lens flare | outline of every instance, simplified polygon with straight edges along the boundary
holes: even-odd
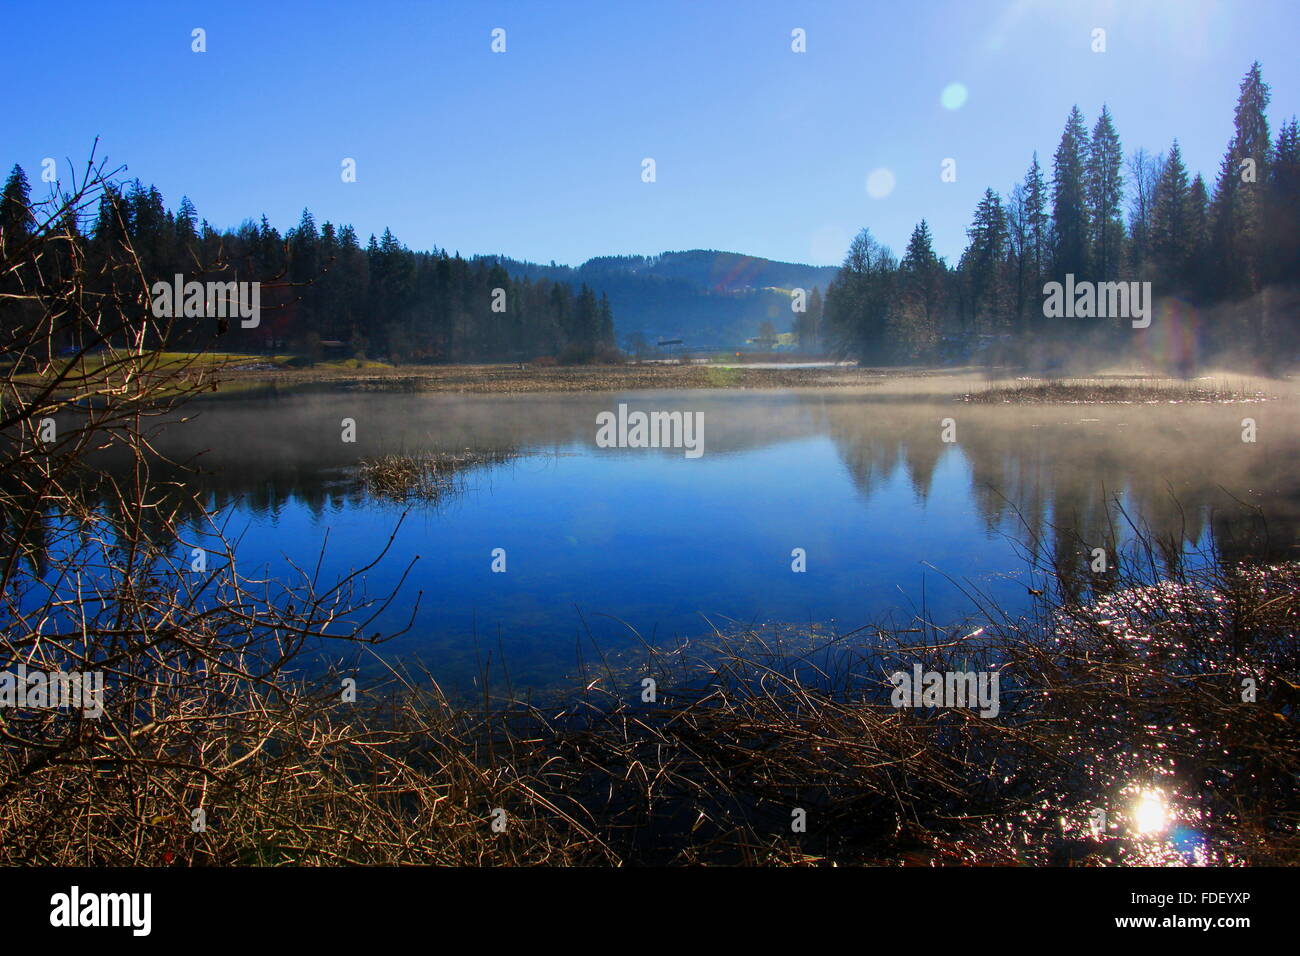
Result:
[[[887,168],[877,168],[869,174],[866,184],[866,190],[869,196],[874,199],[882,199],[890,195],[894,189],[896,180],[892,171]]]
[[[953,111],[960,109],[965,103],[968,97],[968,91],[966,86],[959,82],[953,82],[946,86],[941,93],[941,103],[944,108]]]

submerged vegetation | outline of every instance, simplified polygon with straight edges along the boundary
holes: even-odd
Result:
[[[511,450],[480,451],[466,449],[460,452],[427,453],[414,455],[389,455],[359,461],[360,478],[367,493],[375,497],[400,502],[419,501],[436,502],[459,487],[460,479],[466,470],[485,465],[500,464],[518,457],[518,453]]]

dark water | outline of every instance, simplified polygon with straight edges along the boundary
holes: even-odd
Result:
[[[374,628],[389,632],[405,625],[418,592],[421,605],[410,632],[386,645],[388,654],[419,657],[447,687],[467,687],[480,661],[503,650],[515,684],[547,684],[572,671],[579,642],[615,650],[635,643],[630,628],[656,643],[751,624],[814,623],[844,631],[884,619],[905,627],[921,616],[942,623],[980,617],[972,592],[1014,614],[1028,602],[1028,555],[1085,567],[1089,557],[1079,542],[1111,548],[1133,537],[1130,522],[1169,542],[1170,555],[1216,546],[1229,553],[1294,553],[1300,512],[1300,485],[1293,468],[1300,439],[1288,405],[1125,405],[1011,408],[827,392],[654,392],[634,394],[474,396],[331,393],[214,402],[200,406],[195,420],[163,430],[159,448],[182,460],[196,455],[204,474],[191,479],[222,519],[244,574],[286,574],[289,560],[312,567],[324,546],[323,581],[369,562],[407,513],[386,560],[366,575],[370,594],[387,593],[418,554],[396,601]],[[368,495],[358,476],[357,461],[380,454],[467,450],[516,453],[511,461],[467,467],[440,500],[400,505]],[[596,416],[622,402],[632,409],[702,412],[704,455],[691,459],[680,449],[596,448]],[[1257,420],[1258,442],[1241,441],[1241,418]],[[345,417],[356,421],[356,443],[340,440]],[[941,441],[943,418],[955,419],[956,442]],[[806,573],[792,571],[794,548],[806,552]],[[505,549],[506,573],[491,571],[496,548]]]

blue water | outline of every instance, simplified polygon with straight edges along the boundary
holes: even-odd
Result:
[[[919,610],[923,594],[931,617],[945,621],[970,611],[970,603],[942,574],[958,575],[1005,603],[1021,601],[1027,591],[1007,576],[1020,566],[1010,540],[983,527],[966,501],[971,469],[955,450],[941,458],[929,499],[917,496],[901,462],[867,499],[856,489],[829,438],[812,437],[749,451],[707,455],[698,460],[578,446],[485,469],[468,477],[466,493],[441,509],[411,508],[382,567],[367,576],[374,590],[393,583],[412,557],[420,556],[401,593],[410,598],[423,591],[412,635],[390,644],[389,651],[444,662],[470,646],[473,634],[493,648],[499,634],[513,668],[546,672],[571,663],[575,639],[588,633],[614,647],[630,638],[629,626],[648,639],[698,635],[733,623],[832,622],[847,630],[876,620],[887,611],[904,621]],[[339,507],[318,516],[292,495],[273,512],[250,517],[239,560],[276,569],[288,544],[299,558],[318,552],[329,532],[330,567],[342,573],[376,550],[394,528],[403,509],[391,506]],[[806,572],[792,571],[792,549],[805,549]],[[506,550],[506,572],[491,571],[495,547]],[[406,615],[396,612],[387,618],[393,627]]]
[[[385,656],[420,659],[446,687],[468,687],[489,654],[498,669],[503,656],[516,685],[554,684],[573,672],[578,656],[633,647],[640,637],[660,645],[748,627],[811,624],[839,633],[883,621],[907,628],[922,619],[947,626],[982,618],[972,593],[1012,615],[1029,607],[1027,550],[1063,553],[1053,522],[1098,544],[1120,520],[1115,508],[1192,549],[1206,545],[1234,494],[1274,510],[1274,537],[1295,530],[1294,430],[1272,448],[1242,450],[1233,409],[1200,408],[1014,410],[880,402],[867,396],[664,392],[623,395],[442,396],[330,395],[215,403],[194,423],[168,433],[189,452],[203,451],[214,503],[220,505],[244,575],[288,578],[290,561],[311,569],[325,546],[321,579],[327,585],[375,557],[402,519],[388,556],[365,576],[370,597],[391,592],[417,556],[391,607],[366,630],[387,636],[407,626],[417,596],[420,606],[406,633],[381,646]],[[519,457],[462,471],[459,490],[438,501],[398,505],[366,495],[357,476],[357,461],[382,453],[508,448]],[[673,449],[604,449],[595,445],[595,414],[624,400],[642,408],[703,409],[706,453],[695,459]],[[337,424],[345,414],[358,422],[358,443],[341,444]],[[942,443],[939,420],[956,414],[959,440]],[[795,547],[806,551],[806,573],[791,570]],[[493,573],[493,550],[505,550],[506,572]]]
[[[982,614],[971,593],[1013,615],[1029,606],[1027,551],[1059,555],[1072,534],[1101,545],[1114,530],[1127,537],[1127,518],[1179,540],[1184,551],[1205,548],[1237,497],[1273,511],[1273,537],[1295,535],[1294,428],[1261,450],[1239,442],[1239,409],[1210,407],[979,408],[888,402],[852,395],[663,392],[634,395],[323,395],[218,403],[185,428],[186,450],[202,451],[244,574],[286,578],[289,561],[311,568],[329,537],[321,572],[326,585],[374,557],[402,519],[390,552],[365,578],[369,597],[391,592],[416,558],[391,608],[368,629],[386,636],[405,627],[417,596],[420,608],[405,634],[382,646],[387,657],[418,658],[446,685],[468,685],[486,658],[504,656],[517,684],[549,684],[574,671],[578,645],[617,651],[644,639],[660,645],[751,626],[810,623],[840,633],[883,621],[910,628],[922,619],[952,627]],[[460,472],[460,489],[437,502],[390,503],[364,494],[355,463],[382,453],[506,448],[520,457]],[[626,400],[641,408],[701,409],[705,418],[705,454],[694,459],[672,449],[603,449],[595,444],[595,414]],[[357,445],[339,442],[338,421],[346,414],[357,421]],[[940,441],[940,418],[957,415],[958,441]],[[506,572],[492,571],[494,549],[505,549]],[[806,572],[791,570],[796,547],[806,552]]]

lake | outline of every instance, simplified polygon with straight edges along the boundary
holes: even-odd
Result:
[[[385,560],[366,574],[368,594],[385,594],[409,571],[396,600],[373,627],[384,634],[411,627],[384,647],[388,656],[421,660],[448,690],[468,690],[489,655],[498,674],[502,655],[515,686],[547,687],[573,673],[578,654],[619,653],[645,640],[660,644],[748,627],[818,626],[825,633],[884,623],[910,628],[921,618],[945,625],[979,621],[982,601],[1014,614],[1026,609],[1037,582],[1029,558],[1087,568],[1093,546],[1121,552],[1137,526],[1168,543],[1167,560],[1192,560],[1213,542],[1227,553],[1295,556],[1300,500],[1294,465],[1300,438],[1288,404],[986,406],[872,390],[746,391],[659,391],[633,393],[538,393],[509,396],[327,391],[200,402],[186,409],[193,421],[164,428],[157,445],[166,455],[198,462],[202,473],[184,478],[217,511],[244,574],[280,576],[320,561],[325,582],[371,561],[402,521]],[[456,472],[454,484],[435,500],[398,503],[367,493],[357,462],[389,454],[464,453],[492,453]],[[699,413],[703,454],[689,458],[681,448],[606,448],[597,446],[597,416],[623,404],[632,410]],[[1257,421],[1258,441],[1242,442],[1242,418]],[[344,442],[345,418],[354,421],[355,442]]]

